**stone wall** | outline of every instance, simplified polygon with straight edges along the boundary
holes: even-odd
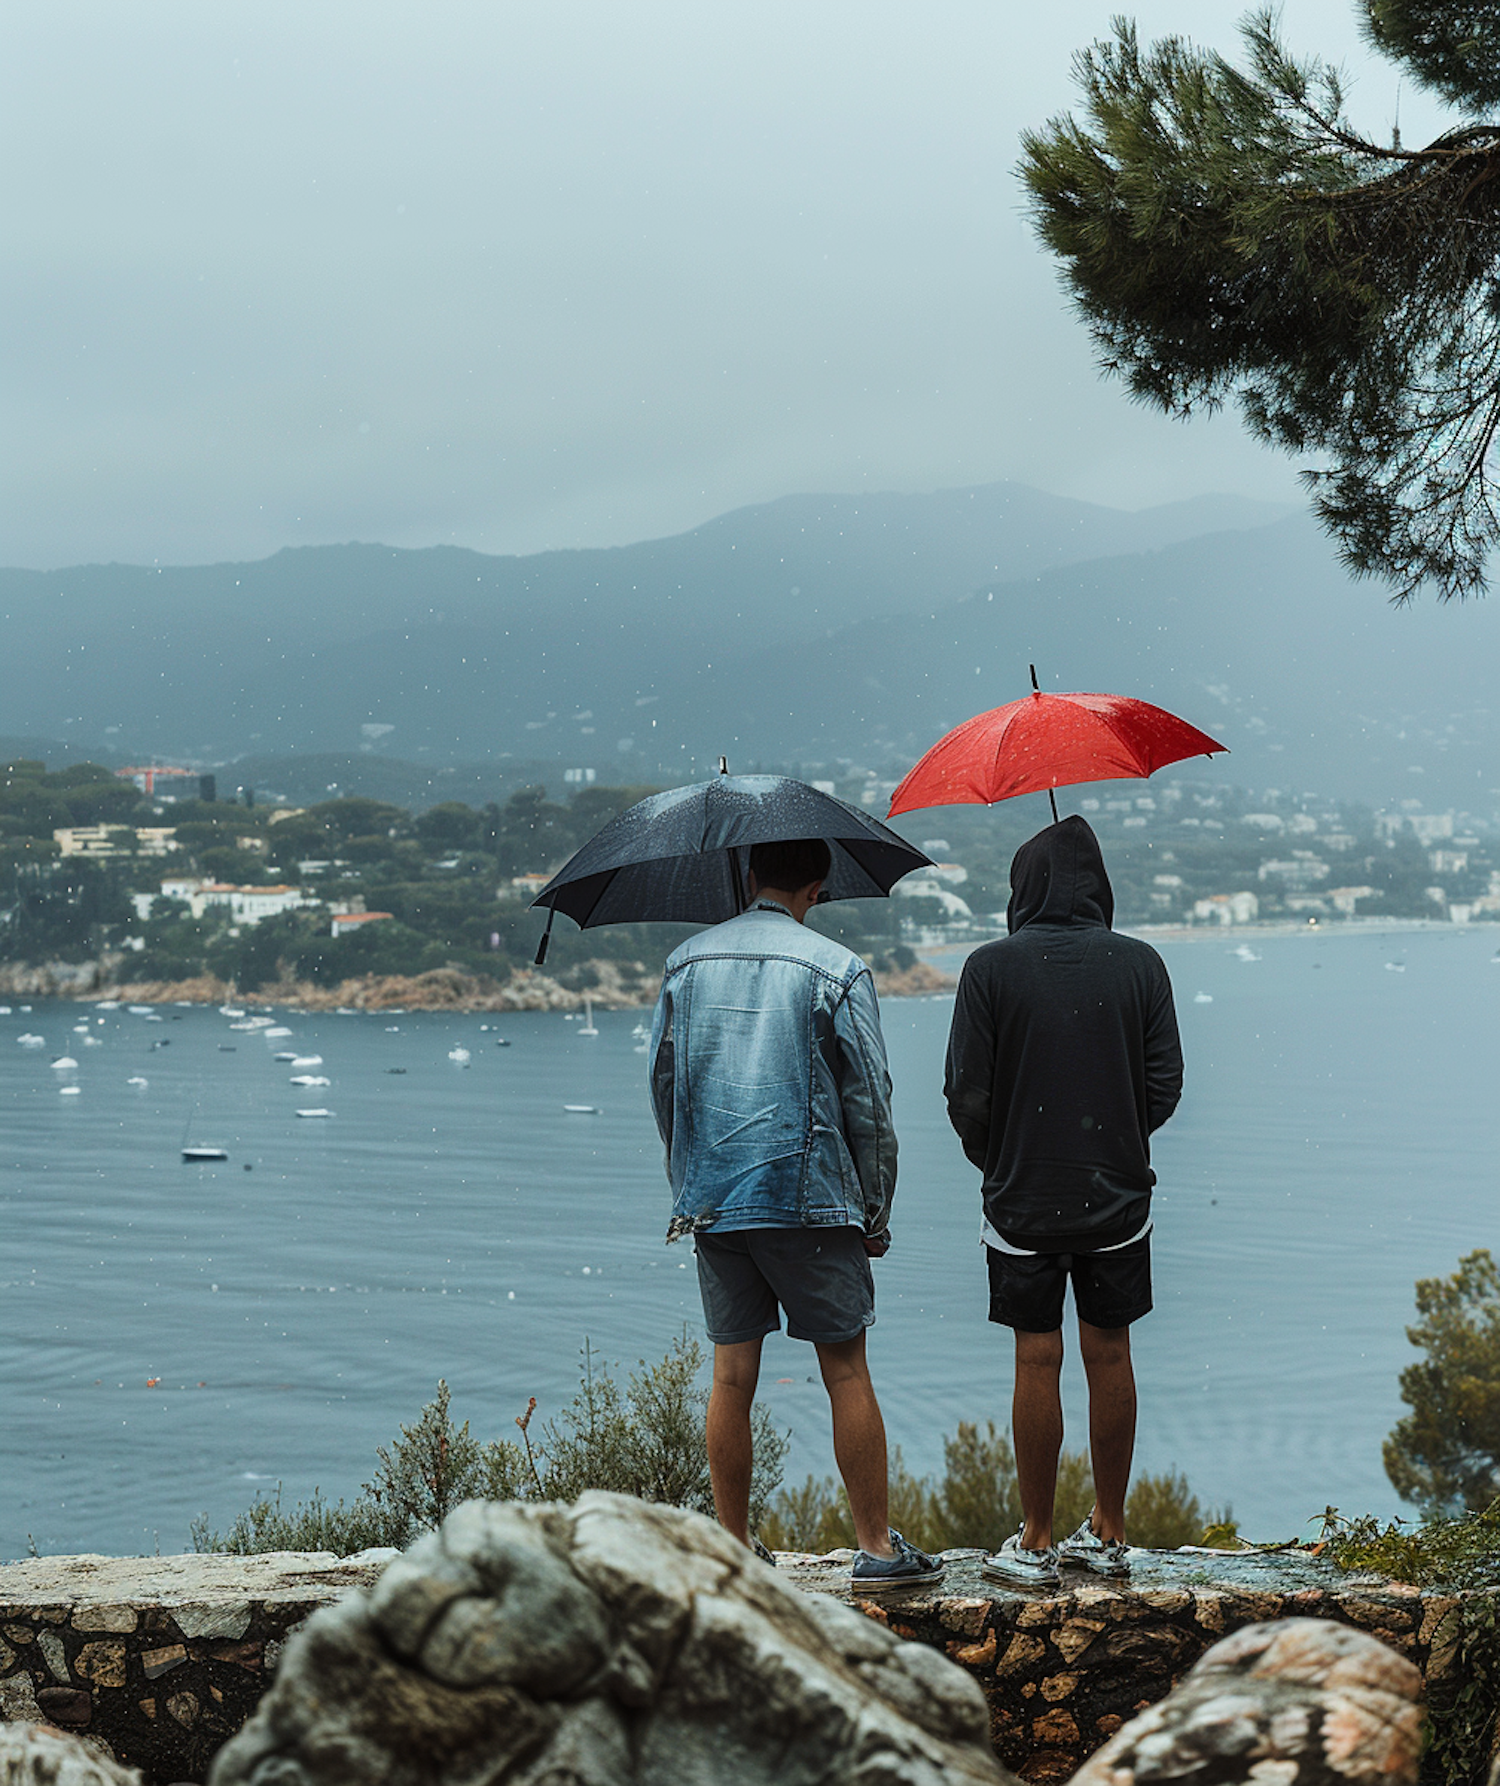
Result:
[[[946,1580],[935,1590],[861,1602],[849,1589],[847,1558],[781,1558],[784,1580],[850,1602],[897,1634],[937,1647],[969,1670],[987,1695],[994,1748],[1007,1767],[1038,1786],[1064,1779],[1138,1711],[1161,1700],[1217,1639],[1247,1625],[1290,1616],[1330,1619],[1368,1631],[1413,1661],[1431,1685],[1453,1668],[1456,1597],[1348,1576],[1305,1556],[1145,1553],[1125,1585],[1073,1578],[1055,1595],[1009,1590],[983,1578],[976,1553],[951,1553]],[[385,1555],[340,1561],[328,1554],[260,1557],[48,1558],[0,1566],[0,1720],[40,1719],[78,1733],[159,1785],[204,1779],[209,1756],[247,1721],[265,1690],[285,1636],[316,1608],[376,1579]]]
[[[1129,1582],[1113,1583],[1067,1571],[1063,1591],[1050,1594],[1004,1588],[980,1574],[981,1552],[950,1553],[946,1578],[936,1589],[861,1608],[900,1635],[939,1647],[975,1675],[989,1702],[993,1745],[1003,1764],[1037,1786],[1065,1779],[1138,1712],[1164,1698],[1213,1643],[1244,1626],[1285,1617],[1327,1619],[1362,1628],[1414,1662],[1430,1688],[1454,1663],[1457,1597],[1345,1574],[1304,1554],[1227,1555],[1201,1552],[1139,1552]],[[853,1601],[844,1567],[830,1559],[786,1558],[783,1567],[806,1586]]]
[[[0,1721],[43,1721],[79,1735],[102,1752],[141,1770],[149,1782],[202,1781],[213,1753],[250,1718],[263,1694],[287,1634],[313,1611],[377,1577],[382,1561],[284,1554],[261,1557],[189,1556],[135,1559],[92,1557],[47,1558],[0,1566]]]

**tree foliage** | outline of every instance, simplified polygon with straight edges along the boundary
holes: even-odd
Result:
[[[1408,1339],[1426,1355],[1400,1373],[1400,1394],[1412,1411],[1396,1425],[1382,1449],[1387,1475],[1403,1499],[1419,1506],[1429,1518],[1489,1508],[1500,1488],[1500,1269],[1488,1249],[1479,1249],[1463,1257],[1452,1276],[1419,1280],[1415,1288],[1419,1322],[1407,1329]]]
[[[1058,256],[1104,363],[1139,400],[1181,417],[1237,399],[1254,432],[1271,445],[1321,461],[1303,474],[1349,568],[1386,579],[1401,600],[1430,583],[1444,599],[1482,591],[1487,553],[1500,535],[1491,459],[1500,413],[1500,132],[1484,115],[1500,102],[1500,0],[1441,5],[1431,0],[1360,0],[1368,39],[1463,112],[1450,129],[1421,149],[1377,142],[1349,121],[1337,70],[1317,59],[1297,60],[1282,44],[1269,8],[1244,23],[1245,66],[1174,37],[1143,49],[1129,20],[1075,58],[1083,116],[1064,115],[1023,136],[1023,171],[1037,231]]]

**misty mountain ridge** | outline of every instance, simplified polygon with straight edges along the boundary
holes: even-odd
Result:
[[[1008,484],[924,496],[790,497],[721,517],[679,537],[623,547],[501,559],[446,546],[411,552],[367,544],[289,549],[256,564],[183,567],[92,566],[50,573],[0,570],[0,730],[70,738],[70,747],[215,761],[363,751],[429,764],[587,764],[604,780],[694,775],[725,750],[734,762],[849,761],[883,770],[909,761],[959,718],[1026,692],[1026,663],[1036,661],[1044,686],[1117,688],[1174,707],[1230,744],[1235,756],[1214,772],[1243,784],[1310,787],[1382,803],[1405,796],[1487,808],[1496,719],[1488,704],[1496,641],[1490,607],[1390,609],[1377,585],[1351,581],[1310,519],[1272,505],[1210,497],[1129,515]]]

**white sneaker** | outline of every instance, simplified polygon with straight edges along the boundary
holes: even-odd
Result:
[[[1058,1549],[1052,1546],[1037,1550],[1025,1549],[1020,1542],[1022,1531],[1004,1541],[998,1551],[987,1557],[981,1565],[981,1571],[986,1576],[1015,1585],[1030,1587],[1057,1587],[1061,1583]]]
[[[1080,1568],[1102,1576],[1118,1578],[1130,1574],[1127,1545],[1122,1540],[1105,1540],[1093,1531],[1090,1514],[1072,1536],[1062,1541],[1056,1551],[1059,1563],[1065,1567]]]

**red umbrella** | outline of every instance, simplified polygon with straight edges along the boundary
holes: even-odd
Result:
[[[1028,792],[1047,790],[1057,817],[1054,787],[1090,781],[1148,776],[1161,767],[1188,757],[1226,751],[1226,746],[1165,710],[1135,698],[1101,693],[1041,693],[1032,668],[1033,694],[963,722],[927,751],[896,788],[888,816],[925,807],[964,803],[987,804]]]

